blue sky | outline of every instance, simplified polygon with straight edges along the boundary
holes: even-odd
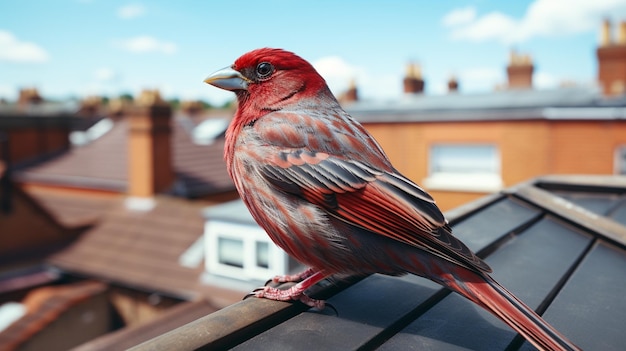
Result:
[[[156,88],[167,98],[200,99],[220,103],[233,96],[202,83],[203,78],[214,71],[229,65],[241,54],[259,47],[280,47],[293,51],[313,63],[327,80],[334,93],[341,93],[354,78],[362,96],[368,99],[392,99],[401,96],[401,81],[407,62],[412,61],[421,64],[428,94],[444,94],[447,79],[453,74],[460,79],[462,93],[486,92],[505,82],[505,68],[511,48],[532,56],[535,63],[534,84],[539,88],[554,88],[564,81],[586,84],[594,84],[597,68],[595,54],[601,22],[606,16],[615,23],[626,19],[626,0],[456,1],[452,0],[430,1],[343,1],[321,0],[305,2],[281,0],[249,1],[207,1],[29,0],[11,1],[5,0],[0,3],[0,97],[15,99],[19,87],[37,87],[46,98],[80,97],[97,94],[112,96]]]

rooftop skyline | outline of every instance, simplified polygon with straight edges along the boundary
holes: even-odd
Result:
[[[428,94],[443,94],[451,74],[458,78],[462,93],[486,92],[506,82],[506,67],[511,49],[532,56],[535,65],[534,86],[540,89],[555,88],[565,81],[583,85],[595,84],[597,65],[595,55],[603,19],[610,18],[616,38],[618,22],[626,20],[626,0],[571,1],[549,0],[502,2],[486,0],[425,2],[394,1],[381,3],[370,1],[336,3],[328,0],[306,3],[278,0],[256,3],[249,1],[173,2],[159,1],[146,2],[87,0],[67,0],[43,3],[27,0],[4,4],[0,16],[0,97],[14,100],[19,88],[36,87],[45,98],[84,97],[90,95],[115,96],[124,93],[136,94],[143,89],[159,89],[165,98],[202,99],[217,104],[232,99],[233,95],[205,85],[202,80],[213,71],[229,65],[241,54],[259,47],[280,47],[294,52],[313,63],[336,94],[343,92],[354,78],[362,98],[380,100],[398,98],[402,93],[402,80],[408,61],[420,64]]]

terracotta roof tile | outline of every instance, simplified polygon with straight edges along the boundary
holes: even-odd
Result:
[[[191,246],[203,233],[204,221],[200,211],[208,204],[183,200],[165,196],[160,196],[155,199],[156,205],[152,210],[144,212],[129,210],[122,204],[116,206],[103,217],[99,224],[85,233],[73,244],[49,260],[50,264],[68,272],[102,279],[126,286],[148,291],[156,291],[160,293],[185,299],[191,299],[199,294],[199,276],[203,267],[192,269],[181,266],[178,261],[181,254]]]
[[[61,224],[68,228],[73,228],[95,224],[110,208],[122,202],[122,195],[101,195],[86,193],[71,192],[60,190],[37,187],[26,187],[26,192],[33,198]]]

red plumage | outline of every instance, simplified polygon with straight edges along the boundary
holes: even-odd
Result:
[[[425,277],[453,290],[491,312],[521,334],[538,348],[546,350],[577,350],[575,346],[489,276],[490,267],[453,235],[442,214],[429,194],[395,170],[382,149],[367,131],[341,108],[322,78],[309,63],[292,53],[283,50],[266,48],[252,51],[243,55],[229,68],[217,72],[206,79],[207,83],[235,92],[238,100],[237,111],[226,133],[225,158],[229,172],[243,200],[258,223],[263,227],[274,242],[295,258],[312,268],[296,278],[304,280],[286,291],[265,287],[257,296],[280,300],[300,300],[312,306],[322,306],[322,302],[310,299],[303,294],[306,289],[331,273],[362,274],[380,273],[394,275],[410,273]]]

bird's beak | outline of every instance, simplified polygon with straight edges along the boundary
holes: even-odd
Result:
[[[219,88],[232,91],[241,90],[247,90],[248,85],[251,81],[245,77],[239,72],[229,67],[227,67],[216,72],[208,76],[204,81],[205,83],[210,84]]]

